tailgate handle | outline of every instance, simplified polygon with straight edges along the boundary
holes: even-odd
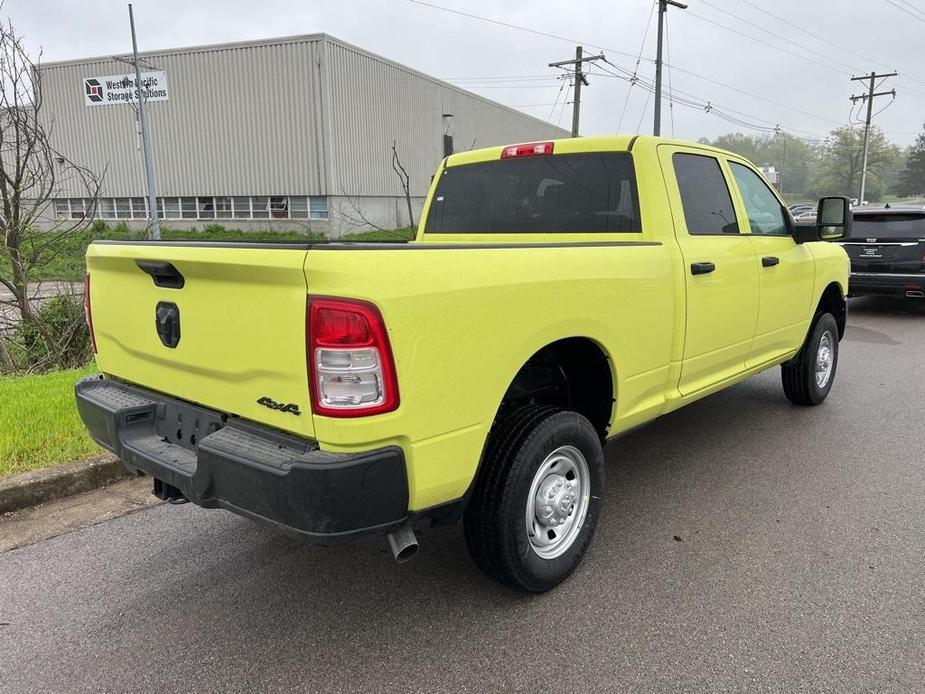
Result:
[[[156,286],[166,288],[180,289],[184,287],[185,281],[183,276],[174,265],[166,261],[144,260],[135,260],[136,265],[143,271],[152,277]]]

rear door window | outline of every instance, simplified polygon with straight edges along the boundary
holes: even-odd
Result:
[[[715,157],[697,154],[675,153],[672,158],[676,178],[680,193],[686,226],[689,234],[696,235],[722,235],[740,233],[730,193],[718,161]]]
[[[577,233],[640,232],[641,228],[636,181],[632,158],[628,152],[541,155],[447,167],[442,173],[430,205],[425,228],[425,233]]]
[[[863,240],[867,238],[905,240],[925,240],[925,213],[910,212],[909,213],[858,214],[854,216],[852,227],[852,240]]]

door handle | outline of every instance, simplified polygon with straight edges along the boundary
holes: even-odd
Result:
[[[778,265],[780,262],[779,258],[774,256],[766,256],[762,258],[762,267],[772,267]]]
[[[691,274],[694,275],[712,273],[715,269],[715,264],[712,262],[706,261],[704,262],[696,262],[691,264]]]

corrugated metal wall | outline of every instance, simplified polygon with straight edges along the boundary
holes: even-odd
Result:
[[[326,187],[321,119],[320,61],[322,41],[302,39],[283,42],[225,46],[173,53],[161,52],[143,54],[147,62],[167,72],[169,101],[148,103],[148,109],[156,169],[158,195],[216,195],[325,194]],[[143,194],[143,176],[134,108],[129,104],[89,107],[84,105],[83,78],[130,73],[130,65],[114,61],[49,65],[43,70],[46,115],[54,117],[53,142],[66,156],[98,172],[109,166],[102,195],[127,196]],[[84,193],[78,189],[63,193],[77,195]]]
[[[412,177],[412,195],[425,195],[432,175],[443,156],[444,113],[453,114],[449,131],[454,134],[455,151],[524,141],[568,137],[569,132],[339,41],[331,39],[326,42],[328,109],[331,134],[329,195],[399,195],[401,191],[391,164],[391,144],[395,141],[402,163]]]
[[[395,139],[402,162],[412,177],[412,195],[425,195],[432,174],[443,155],[444,113],[454,114],[451,127],[457,151],[511,142],[567,136],[568,132],[327,36],[319,35],[141,54],[147,63],[167,72],[169,101],[148,103],[159,196],[219,195],[307,195],[396,196],[401,192],[391,165],[391,143]],[[134,107],[128,104],[89,107],[84,104],[83,78],[130,73],[130,65],[111,60],[50,64],[43,69],[46,117],[54,117],[53,143],[65,156],[98,172],[108,167],[101,196],[143,196],[143,173]],[[65,186],[59,196],[81,196],[85,191]]]

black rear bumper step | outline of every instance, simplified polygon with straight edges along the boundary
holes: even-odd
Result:
[[[169,487],[199,506],[224,509],[273,524],[317,543],[331,543],[360,535],[386,533],[403,523],[408,515],[408,483],[403,451],[394,446],[353,454],[336,454],[323,451],[312,441],[229,417],[215,411],[109,378],[91,377],[79,381],[75,387],[78,410],[93,439],[119,457],[130,470],[145,473],[161,481],[161,489]]]

